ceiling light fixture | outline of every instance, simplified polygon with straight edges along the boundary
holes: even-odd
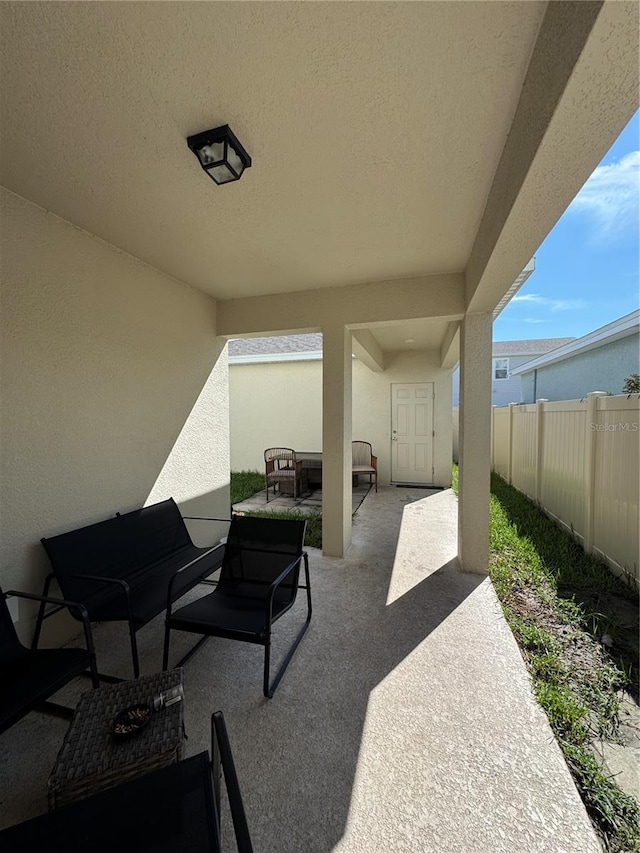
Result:
[[[245,169],[252,165],[251,158],[227,124],[220,127],[198,133],[187,138],[188,147],[196,156],[203,170],[219,185],[239,180]]]

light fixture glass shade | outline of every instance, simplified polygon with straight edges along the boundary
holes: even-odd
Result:
[[[238,178],[241,176],[244,169],[244,165],[240,156],[235,149],[232,144],[228,144],[227,149],[227,161],[232,170],[237,174]]]
[[[199,149],[196,152],[203,168],[205,168],[224,159],[224,142],[218,142],[210,145],[206,145]]]
[[[206,169],[207,172],[218,185],[230,182],[238,179],[239,176],[232,171],[226,163],[219,163]]]
[[[187,140],[188,146],[197,157],[200,164],[204,171],[219,185],[239,180],[245,169],[251,166],[251,158],[232,132],[228,125],[220,127],[191,136]]]

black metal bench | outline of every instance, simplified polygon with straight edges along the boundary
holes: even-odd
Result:
[[[127,621],[129,628],[134,677],[139,676],[139,662],[135,632],[166,609],[167,593],[171,579],[180,572],[172,587],[172,600],[176,600],[221,567],[224,551],[223,546],[201,548],[194,545],[175,501],[171,498],[162,502],[59,535],[41,540],[50,560],[53,570],[45,580],[43,595],[48,596],[50,586],[55,577],[66,599],[81,603],[89,614],[90,621]],[[39,608],[33,645],[36,649],[44,619],[59,611],[59,607],[47,612],[44,601]],[[80,618],[80,614],[72,608],[73,617]]]

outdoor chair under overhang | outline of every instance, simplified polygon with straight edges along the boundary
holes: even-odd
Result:
[[[0,591],[0,733],[5,731],[33,709],[47,710],[70,718],[74,710],[46,700],[75,677],[90,669],[94,688],[99,687],[91,629],[87,613],[82,605],[64,600],[11,590],[4,593]],[[86,648],[27,649],[22,644],[17,635],[6,601],[10,597],[48,603],[72,609],[84,625]]]
[[[361,475],[368,475],[370,486],[373,478],[375,478],[375,491],[378,491],[377,457],[372,452],[372,446],[370,442],[356,440],[352,442],[352,474],[356,476]]]
[[[233,849],[241,853],[254,853],[230,743],[223,714],[217,711],[211,717],[211,754],[205,751],[181,761],[160,767],[82,798],[70,804],[0,831],[0,849],[5,853],[28,853],[33,850],[51,853],[104,853],[117,850],[121,853],[171,853],[203,851],[222,853],[221,820],[221,782],[223,776],[235,838]]]
[[[303,478],[304,472],[301,460],[297,460],[295,451],[290,448],[271,447],[264,451],[265,467],[265,480],[266,500],[269,500],[269,487],[273,485],[274,495],[277,484],[282,493],[282,486],[286,484],[291,486],[294,499],[304,490]]]
[[[303,550],[306,519],[276,519],[234,515],[225,546],[220,578],[213,592],[173,612],[171,583],[169,587],[166,618],[163,670],[168,668],[170,637],[172,629],[204,635],[177,665],[181,666],[211,636],[264,645],[263,693],[267,698],[271,698],[309,624],[312,612],[308,556]],[[306,590],[307,600],[306,621],[297,635],[277,673],[270,684],[271,627],[294,605],[299,587]],[[305,584],[299,584],[300,566],[304,562]]]

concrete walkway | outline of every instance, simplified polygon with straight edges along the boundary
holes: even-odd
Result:
[[[543,712],[534,701],[523,663],[488,579],[460,572],[455,558],[457,505],[454,494],[387,487],[369,495],[354,520],[354,543],[346,560],[329,560],[312,550],[313,622],[272,701],[261,696],[262,648],[223,640],[210,640],[185,667],[187,751],[191,755],[207,747],[209,713],[222,708],[227,720],[256,853],[535,853],[598,853],[600,847]],[[12,823],[46,809],[45,783],[66,724],[34,713],[0,738],[2,824]],[[99,659],[105,669],[127,673],[125,630],[106,625],[96,631]],[[146,672],[158,669],[161,659],[161,617],[138,634]],[[295,614],[287,614],[274,630],[276,646],[282,651],[303,616],[297,604]],[[174,661],[190,645],[191,637],[177,635],[171,651]]]

